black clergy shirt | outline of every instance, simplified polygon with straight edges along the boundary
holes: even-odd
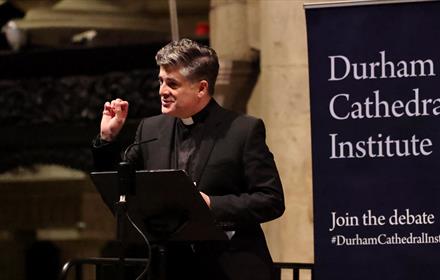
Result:
[[[205,121],[211,110],[214,104],[212,99],[202,110],[191,117],[192,119],[192,124],[185,124],[181,118],[175,123],[175,143],[173,151],[174,158],[173,163],[175,168],[185,170],[193,182],[197,180],[194,177],[195,170],[199,157],[199,149],[205,129]],[[188,122],[191,122],[190,118]]]

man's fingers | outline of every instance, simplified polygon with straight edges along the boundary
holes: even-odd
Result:
[[[127,116],[128,110],[128,102],[118,98],[109,102],[105,102],[103,110],[103,114],[101,122],[101,133],[100,131],[101,138],[108,141],[112,141],[119,133],[121,129],[125,122]]]
[[[120,100],[121,101],[116,101],[114,105],[114,109],[113,109],[115,113],[118,118],[126,118],[128,111],[128,103],[129,102]]]
[[[107,102],[104,104],[103,115],[112,116],[114,115],[110,102]]]
[[[199,192],[204,200],[208,207],[210,208],[210,204],[211,205],[209,196],[202,192]]]
[[[129,104],[127,101],[122,101],[121,104],[121,111],[125,113],[126,114],[128,112]]]
[[[119,98],[118,98],[116,99],[115,99],[110,102],[106,102],[104,105],[104,109],[103,114],[109,116],[114,117],[115,115],[119,118],[124,118],[127,116],[129,104],[128,102],[123,100]]]

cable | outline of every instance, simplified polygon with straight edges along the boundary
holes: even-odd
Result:
[[[142,272],[136,279],[137,280],[141,280],[142,278],[147,272],[149,268],[151,263],[152,253],[150,242],[149,242],[147,237],[144,234],[138,227],[131,218],[127,212],[126,215],[126,216],[131,224],[140,234],[144,240],[146,244],[148,252],[148,261],[145,267],[145,268]]]

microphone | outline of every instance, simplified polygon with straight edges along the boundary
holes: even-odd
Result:
[[[157,138],[153,138],[139,142],[134,142],[128,146],[125,150],[123,154],[122,160],[123,162],[127,162],[127,153],[134,147],[143,144],[151,142],[155,140],[157,140]]]
[[[156,140],[158,138],[154,138],[146,140],[139,142],[135,142],[129,145],[125,150],[122,157],[122,161],[119,163],[117,172],[118,174],[118,183],[119,201],[115,203],[115,208],[117,223],[117,240],[121,243],[120,255],[120,259],[124,258],[125,243],[126,233],[126,217],[131,222],[136,229],[138,229],[128,214],[128,202],[126,199],[126,195],[135,195],[136,185],[136,171],[132,163],[127,159],[127,155],[130,150],[134,147],[143,144]],[[147,239],[147,243],[149,247],[149,244]]]
[[[127,159],[127,155],[130,150],[134,147],[143,144],[151,142],[158,139],[156,138],[152,138],[150,139],[138,142],[134,142],[127,147],[124,152],[122,157],[122,161],[119,162],[118,169],[119,193],[120,201],[124,201],[127,194],[135,195],[135,191],[136,187],[135,185],[136,171],[132,163]]]

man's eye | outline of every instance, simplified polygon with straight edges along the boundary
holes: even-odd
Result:
[[[168,86],[173,89],[175,89],[179,86],[175,83],[173,82],[169,83],[168,82]]]

